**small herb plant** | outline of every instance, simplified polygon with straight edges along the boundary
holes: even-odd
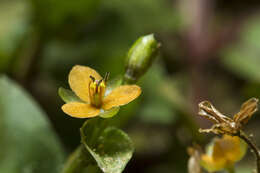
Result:
[[[68,79],[71,90],[60,88],[58,93],[65,103],[62,107],[63,112],[72,117],[77,118],[88,118],[80,129],[81,139],[81,145],[72,153],[64,167],[61,173],[81,173],[85,172],[92,173],[100,172],[109,173],[121,173],[132,156],[134,149],[132,141],[125,132],[115,127],[110,126],[109,118],[114,116],[119,112],[119,107],[127,104],[136,99],[141,93],[141,88],[135,84],[138,80],[149,68],[158,52],[159,45],[152,35],[148,35],[139,38],[132,46],[127,55],[126,68],[125,73],[122,78],[118,79],[113,82],[109,82],[109,73],[106,73],[103,79],[99,73],[90,67],[79,65],[74,66],[70,72]]]

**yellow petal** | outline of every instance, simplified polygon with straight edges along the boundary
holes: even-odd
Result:
[[[241,151],[240,138],[236,136],[234,136],[224,135],[222,145],[222,147],[225,147],[226,153],[225,151],[227,159],[231,162],[236,162],[240,160],[241,158]]]
[[[78,97],[84,101],[89,102],[89,84],[91,81],[90,76],[93,76],[96,80],[100,80],[102,77],[93,69],[86,66],[83,66],[77,65],[73,67],[69,74],[69,84],[71,88],[76,94]]]
[[[201,162],[200,162],[203,168],[207,170],[208,172],[212,172],[219,171],[225,168],[226,164],[225,160],[223,159],[217,160],[217,161],[215,160],[210,156],[204,154],[204,155],[201,156]]]
[[[88,104],[77,102],[71,102],[66,104],[65,103],[62,107],[62,110],[67,114],[73,117],[80,118],[88,118],[97,116],[100,112],[100,109],[96,108],[90,104]]]
[[[118,87],[113,90],[112,91],[109,95],[104,98],[102,108],[106,110],[110,109],[113,107],[117,106],[124,105],[130,102],[136,98],[141,94],[141,89],[139,86],[135,85],[123,85]]]
[[[225,152],[226,150],[222,147],[220,143],[221,143],[221,139],[218,138],[214,140],[213,147],[212,158],[215,160],[227,159],[225,158],[226,154],[225,156],[226,153]]]
[[[236,162],[241,159],[241,148],[240,141],[239,137],[235,136],[224,135],[222,138],[215,141],[213,152],[213,158],[216,160],[225,158],[224,159],[228,161],[226,162],[232,163]]]

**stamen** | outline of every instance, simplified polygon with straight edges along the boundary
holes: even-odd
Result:
[[[91,78],[93,82],[95,82],[95,78],[94,77],[90,75],[89,77]]]
[[[97,86],[99,86],[103,80],[104,79],[102,79],[98,81]]]
[[[102,101],[104,96],[105,90],[105,83],[104,79],[97,80],[92,76],[90,74],[89,78],[90,77],[92,81],[90,81],[89,86],[89,93],[90,101],[92,105],[98,108],[102,105]],[[105,78],[107,79],[109,74],[108,75],[107,73]]]

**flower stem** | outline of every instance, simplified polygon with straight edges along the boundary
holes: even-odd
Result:
[[[244,140],[250,147],[253,152],[255,153],[256,161],[257,169],[257,173],[260,173],[260,154],[259,149],[256,144],[251,140],[253,139],[251,139],[241,130],[240,129],[238,136]]]
[[[61,173],[79,173],[84,172],[85,168],[86,170],[89,164],[90,165],[92,163],[91,156],[89,156],[87,151],[86,150],[83,145],[80,145],[70,156],[66,163],[65,164]]]

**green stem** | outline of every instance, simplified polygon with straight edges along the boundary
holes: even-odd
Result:
[[[256,144],[251,140],[253,139],[250,139],[241,129],[238,135],[238,136],[244,140],[249,146],[254,153],[255,153],[256,161],[257,169],[257,173],[260,173],[260,154],[259,149]]]
[[[79,173],[83,171],[85,169],[91,164],[92,164],[92,158],[86,150],[84,146],[82,145],[80,145],[69,157],[62,170],[61,173]]]

